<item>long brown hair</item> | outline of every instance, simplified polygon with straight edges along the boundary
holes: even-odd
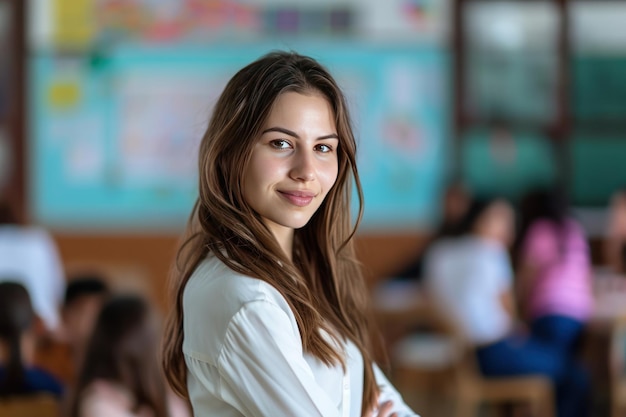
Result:
[[[362,215],[362,190],[356,166],[356,144],[344,95],[328,71],[314,59],[289,52],[274,52],[264,56],[240,70],[229,82],[217,102],[210,123],[199,148],[199,197],[189,220],[184,242],[180,248],[172,281],[175,297],[166,324],[163,352],[163,364],[168,381],[179,394],[186,395],[186,368],[182,352],[183,335],[183,295],[185,286],[196,267],[210,252],[234,271],[263,280],[277,289],[290,305],[298,325],[304,350],[327,364],[345,364],[343,353],[321,336],[319,330],[323,329],[336,337],[353,341],[363,354],[365,366],[363,402],[363,415],[375,404],[378,392],[373,373],[370,338],[366,320],[367,299],[360,266],[356,259],[352,239]],[[254,145],[277,97],[284,92],[297,92],[303,94],[321,94],[331,105],[339,138],[337,179],[322,205],[305,226],[294,232],[293,262],[288,258],[260,217],[245,201],[242,188],[243,178]],[[354,182],[360,204],[355,224],[350,217],[350,204]]]
[[[115,295],[104,304],[99,314],[88,345],[70,406],[70,417],[79,417],[80,399],[82,393],[94,380],[101,379],[118,384],[126,388],[134,396],[136,408],[145,407],[149,408],[155,417],[167,417],[166,383],[158,365],[158,352],[155,348],[159,334],[154,314],[148,302],[139,295]]]

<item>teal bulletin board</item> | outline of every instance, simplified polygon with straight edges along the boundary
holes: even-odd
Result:
[[[591,207],[606,207],[609,203],[614,191],[626,188],[626,169],[624,169],[624,158],[626,154],[626,137],[622,134],[610,134],[590,129],[586,131],[582,129],[573,133],[571,144],[570,153],[572,177],[572,199],[576,205]]]
[[[462,139],[461,155],[462,173],[464,179],[474,194],[485,196],[501,196],[517,202],[525,193],[536,187],[547,187],[555,184],[557,180],[557,163],[556,156],[549,139],[533,131],[500,131],[476,128],[468,131]]]
[[[620,55],[609,55],[597,54],[582,54],[573,57],[571,63],[572,87],[571,101],[573,113],[577,122],[594,122],[602,124],[614,122],[622,122],[626,111],[626,81],[624,77],[626,70],[626,56]]]
[[[58,56],[51,53],[35,53],[30,60],[30,90],[31,210],[36,222],[58,229],[85,229],[180,230],[188,216],[196,196],[197,178],[196,148],[208,123],[211,108],[229,78],[241,67],[272,49],[292,49],[317,58],[331,70],[348,96],[360,148],[358,159],[365,195],[364,229],[432,227],[438,207],[439,193],[447,167],[447,132],[449,104],[447,100],[448,56],[443,49],[431,46],[374,46],[357,43],[325,43],[315,44],[193,45],[152,48],[138,45],[127,45],[86,55]]]
[[[575,205],[586,207],[606,207],[615,191],[626,188],[626,169],[624,163],[626,152],[626,141],[624,117],[626,111],[626,54],[596,53],[575,55],[572,60],[572,109],[575,121],[570,139],[569,154],[572,200]]]

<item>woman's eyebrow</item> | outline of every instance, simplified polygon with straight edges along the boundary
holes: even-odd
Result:
[[[264,134],[270,132],[279,132],[299,139],[300,137],[298,134],[288,129],[275,126],[277,127],[271,127],[267,129],[266,129],[261,133]],[[338,135],[336,133],[333,133],[326,135],[316,138],[316,140],[322,140],[334,138],[335,139],[339,139]]]

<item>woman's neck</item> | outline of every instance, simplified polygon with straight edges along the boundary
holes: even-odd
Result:
[[[281,228],[273,231],[274,236],[285,254],[290,261],[293,260],[293,251],[294,231],[293,229]]]

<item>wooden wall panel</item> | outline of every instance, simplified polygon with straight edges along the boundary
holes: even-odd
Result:
[[[54,235],[59,247],[62,258],[69,272],[85,269],[90,265],[101,267],[102,271],[115,275],[114,282],[119,285],[137,288],[145,287],[158,306],[165,308],[169,301],[167,281],[167,277],[174,260],[179,237],[175,235],[102,235],[64,234],[58,233]],[[366,280],[370,287],[408,262],[422,247],[424,240],[422,235],[416,234],[365,234],[357,237],[357,247],[359,259],[363,262]],[[138,279],[142,282],[130,282]]]

